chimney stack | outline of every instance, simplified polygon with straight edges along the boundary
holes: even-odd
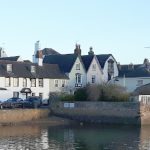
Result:
[[[77,44],[75,45],[74,54],[75,54],[79,56],[81,56],[81,49],[79,44]]]
[[[88,55],[94,55],[94,52],[92,47],[92,45],[89,49]]]

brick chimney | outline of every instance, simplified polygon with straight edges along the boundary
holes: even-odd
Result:
[[[75,45],[74,54],[75,54],[79,56],[81,56],[81,52],[80,45],[78,44]]]
[[[94,55],[94,52],[92,47],[90,47],[89,50],[88,55]]]
[[[39,66],[43,66],[43,55],[42,50],[38,50],[35,57],[37,61],[35,62],[38,63]]]

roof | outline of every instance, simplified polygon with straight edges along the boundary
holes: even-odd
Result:
[[[51,48],[45,48],[42,50],[42,54],[45,55],[52,55],[61,54],[59,53],[53,49]]]
[[[32,78],[43,78],[60,79],[68,79],[68,78],[65,74],[61,72],[58,65],[56,64],[43,64],[43,66],[38,66],[37,64],[33,63],[20,62],[10,61],[5,61],[0,60],[0,76],[3,77],[15,77]],[[7,72],[6,67],[7,64],[12,64],[12,72]],[[31,73],[31,66],[35,66],[36,67],[36,71],[35,73]]]
[[[97,58],[99,62],[101,67],[104,68],[105,63],[110,56],[112,56],[112,54],[103,54],[99,55],[96,55]]]
[[[150,83],[148,84],[146,84],[136,88],[132,94],[133,96],[138,95],[150,95]]]
[[[83,64],[84,64],[86,71],[88,70],[92,61],[94,57],[94,55],[83,55],[85,56],[81,56]]]
[[[129,68],[129,65],[121,65],[119,72],[119,77],[124,77],[122,76],[129,77],[150,77],[150,70],[148,69],[144,66],[142,65],[144,64],[136,64],[138,65],[133,65],[133,68]]]
[[[13,56],[9,57],[1,57],[0,60],[5,60],[14,61],[18,61],[18,60],[20,56]]]
[[[66,54],[62,55],[49,55],[44,57],[43,63],[54,64],[58,64],[61,70],[62,71],[66,73],[70,72],[78,56],[74,54]]]

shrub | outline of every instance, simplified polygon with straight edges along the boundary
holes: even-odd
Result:
[[[64,94],[66,95],[61,95],[60,98],[61,101],[74,101],[74,95]]]
[[[77,89],[74,93],[74,97],[75,101],[87,101],[87,96],[88,98],[87,93],[87,89],[85,88],[79,88],[81,89]]]

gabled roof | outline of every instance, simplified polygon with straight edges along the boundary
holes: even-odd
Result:
[[[85,56],[81,56],[83,64],[84,64],[86,71],[88,70],[92,61],[94,57],[94,55],[83,55]]]
[[[148,69],[144,66],[142,65],[144,64],[136,64],[138,65],[134,65],[133,68],[129,68],[129,65],[121,65],[119,71],[119,77],[125,77],[123,76],[128,77],[150,77],[150,70]]]
[[[68,78],[65,74],[61,72],[58,65],[56,64],[43,64],[43,66],[38,66],[37,64],[33,63],[18,62],[14,61],[5,61],[0,60],[0,76],[3,77],[15,77],[32,78],[43,78],[60,79],[68,79]],[[7,72],[6,67],[7,64],[12,64],[12,72]],[[31,73],[31,66],[35,66],[36,67],[36,71],[35,73]]]
[[[0,60],[4,60],[13,61],[18,61],[18,60],[20,56],[13,56],[9,57],[1,57]]]
[[[44,57],[43,63],[54,64],[58,64],[59,68],[60,66],[61,71],[66,72],[64,73],[69,73],[71,70],[78,56],[74,54],[65,54],[63,55],[49,55]]]
[[[113,54],[102,54],[100,55],[96,55],[97,58],[99,62],[101,67],[104,68],[105,63],[110,56],[114,57],[111,55]]]
[[[54,55],[61,54],[59,53],[53,49],[51,48],[45,48],[42,50],[42,54],[45,55]]]

